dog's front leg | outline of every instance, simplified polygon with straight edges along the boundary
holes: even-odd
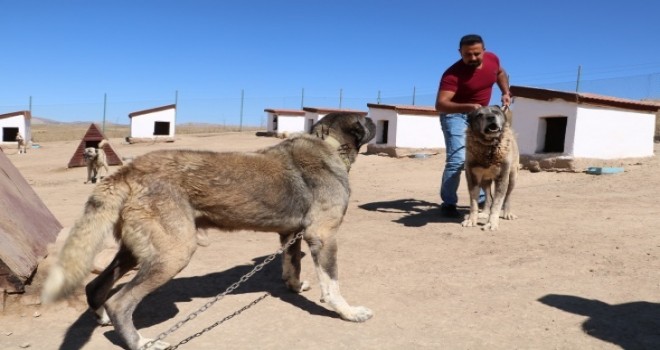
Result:
[[[470,209],[469,216],[462,223],[462,227],[472,227],[477,226],[478,222],[478,200],[480,189],[480,184],[481,180],[476,168],[470,167],[466,169],[466,177],[467,183],[470,199]]]
[[[488,221],[483,230],[497,230],[499,227],[499,220],[500,214],[502,207],[509,185],[509,170],[507,166],[506,168],[501,171],[499,176],[495,179],[495,190],[493,196],[493,201]]]
[[[90,165],[88,163],[87,168],[87,179],[84,183],[86,184],[90,182],[92,178],[92,169]]]
[[[321,301],[329,303],[327,304],[338,313],[342,319],[355,322],[363,322],[369,319],[373,316],[373,312],[368,308],[361,306],[350,306],[343,297],[340,292],[338,280],[338,271],[336,262],[337,250],[337,245],[335,235],[339,223],[333,223],[323,222],[327,225],[331,225],[332,228],[317,230],[311,230],[308,228],[304,237],[308,244],[314,262],[318,277],[322,294]]]

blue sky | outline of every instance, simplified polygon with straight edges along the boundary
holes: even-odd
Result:
[[[593,86],[609,86],[612,95],[630,98],[660,98],[660,47],[658,43],[660,2],[651,0],[605,1],[440,1],[394,0],[276,1],[62,0],[58,1],[0,0],[0,113],[29,109],[31,97],[33,115],[63,121],[99,121],[105,115],[110,122],[128,123],[128,113],[179,101],[178,122],[239,123],[242,96],[243,125],[263,125],[266,108],[338,107],[366,110],[366,102],[377,102],[379,94],[383,103],[411,103],[414,90],[416,105],[432,105],[439,77],[446,68],[458,59],[458,39],[469,32],[483,35],[488,50],[498,54],[514,85],[574,87],[579,65],[583,81],[601,82]],[[634,82],[650,80],[646,85]]]

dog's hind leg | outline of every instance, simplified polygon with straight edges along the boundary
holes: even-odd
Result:
[[[137,261],[130,251],[122,244],[118,252],[107,268],[86,286],[86,291],[87,301],[90,308],[95,314],[97,318],[97,322],[101,325],[110,325],[110,320],[105,310],[104,305],[115,282],[137,265]]]
[[[136,349],[152,341],[141,336],[134,325],[132,316],[137,306],[143,298],[170,280],[187,265],[197,246],[195,237],[196,232],[192,210],[186,201],[179,197],[176,193],[167,191],[156,186],[140,199],[126,204],[126,208],[123,212],[124,226],[121,235],[121,240],[136,258],[139,265],[137,275],[107,300],[105,306],[113,325],[130,349]],[[157,346],[164,346],[164,342],[158,342]]]
[[[298,239],[282,253],[282,278],[289,289],[295,292],[299,293],[310,289],[310,285],[308,281],[301,281],[300,279],[302,251],[301,250],[301,240]],[[295,233],[280,233],[280,241],[283,246],[295,237]]]
[[[327,218],[318,218],[319,224],[313,224],[307,228],[304,237],[309,246],[319,280],[322,296],[322,302],[325,302],[340,315],[342,319],[355,322],[362,322],[368,320],[373,316],[373,312],[368,308],[361,306],[350,306],[343,297],[340,292],[338,280],[337,255],[337,250],[336,233],[341,222],[341,216],[337,221]]]

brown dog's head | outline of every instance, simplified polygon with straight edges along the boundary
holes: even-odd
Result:
[[[505,128],[508,127],[508,122],[505,113],[499,105],[490,106],[482,107],[467,114],[469,132],[470,132],[479,139],[487,143],[492,142],[501,137]]]
[[[362,114],[353,112],[334,112],[326,115],[313,126],[310,134],[315,135],[323,140],[331,138],[335,139],[339,145],[340,153],[344,154],[348,157],[349,163],[353,163],[361,146],[367,143],[375,137],[376,126],[371,119]]]
[[[349,112],[336,112],[330,113],[325,116],[315,124],[314,124],[310,133],[324,139],[328,136],[334,137],[343,145],[348,145],[357,151],[363,145],[367,143],[374,138],[376,127],[371,119],[359,113]]]

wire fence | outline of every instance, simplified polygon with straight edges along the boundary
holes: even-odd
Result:
[[[227,126],[245,126],[265,128],[266,122],[265,108],[303,109],[301,107],[317,107],[367,110],[367,103],[398,104],[429,106],[435,105],[436,89],[435,85],[424,88],[410,87],[410,93],[389,93],[385,91],[374,91],[373,96],[353,96],[340,89],[335,96],[318,96],[301,90],[299,95],[277,96],[251,96],[249,91],[238,90],[235,96],[213,97],[203,97],[187,96],[184,91],[173,92],[171,96],[160,99],[133,101],[116,101],[110,96],[100,96],[98,101],[73,103],[40,103],[39,96],[27,97],[22,101],[5,104],[0,95],[0,114],[30,109],[34,118],[42,118],[64,122],[74,121],[117,124],[130,124],[129,113],[176,103],[177,105],[176,124],[193,124],[206,123]],[[638,100],[660,100],[660,73],[648,74],[615,78],[545,83],[516,82],[515,77],[511,78],[511,84],[565,91],[577,91]],[[499,102],[499,91],[494,89],[492,103]]]

